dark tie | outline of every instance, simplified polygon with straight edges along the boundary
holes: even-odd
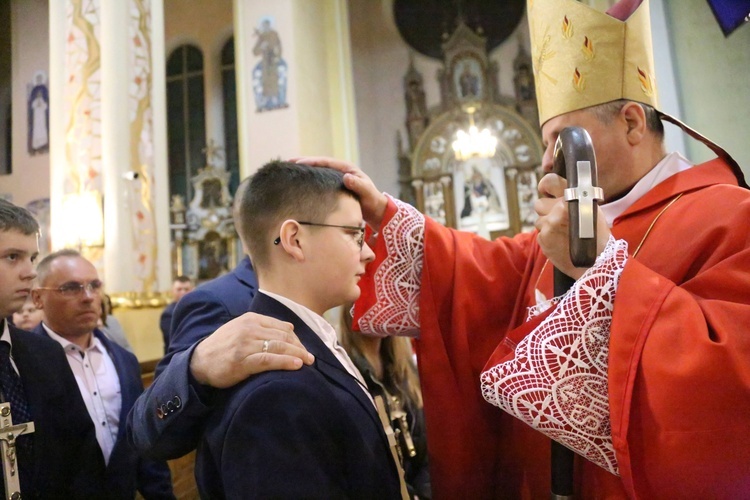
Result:
[[[2,393],[3,402],[10,403],[11,413],[14,425],[31,421],[32,419],[20,376],[16,372],[11,364],[10,357],[10,344],[5,341],[0,341],[0,389]],[[33,439],[31,434],[26,434],[18,437],[16,442],[19,465],[19,469],[25,469],[31,465]]]

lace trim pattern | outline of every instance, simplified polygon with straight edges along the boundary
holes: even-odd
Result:
[[[608,244],[595,263],[562,298],[557,309],[517,345],[512,358],[485,371],[481,376],[482,393],[486,400],[612,473],[619,476],[618,465],[612,442],[608,398],[608,353],[610,328],[617,285],[627,259],[627,242],[610,237]]]
[[[424,251],[425,218],[423,214],[410,205],[389,196],[397,205],[397,212],[385,226],[380,229],[379,237],[384,239],[387,256],[375,272],[374,278],[376,303],[362,315],[359,321],[361,331],[378,335],[404,335],[417,336],[419,329],[419,303]]]

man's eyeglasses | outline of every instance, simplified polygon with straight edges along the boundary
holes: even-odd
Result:
[[[318,223],[309,222],[305,221],[296,221],[301,225],[315,226],[322,227],[328,227],[344,229],[349,231],[356,232],[358,235],[355,240],[360,250],[363,248],[364,242],[365,228],[357,226],[337,225]],[[278,245],[282,239],[278,237],[273,241],[274,245]]]
[[[56,288],[42,287],[37,287],[36,290],[48,290],[57,292],[64,296],[71,297],[82,295],[85,289],[88,293],[99,294],[104,284],[99,280],[94,280],[85,284],[77,282],[68,282]]]

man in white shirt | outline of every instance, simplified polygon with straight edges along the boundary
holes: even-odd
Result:
[[[145,498],[173,498],[170,474],[166,463],[141,460],[126,439],[124,422],[128,412],[143,389],[138,361],[135,356],[108,339],[96,328],[101,310],[102,283],[94,266],[74,250],[62,250],[46,256],[38,265],[38,285],[32,292],[35,305],[43,311],[43,320],[34,332],[50,337],[63,347],[68,362],[96,431],[96,437],[107,465],[107,480],[108,490],[119,497],[133,499],[137,489]]]

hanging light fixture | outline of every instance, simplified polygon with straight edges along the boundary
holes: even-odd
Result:
[[[460,129],[456,132],[456,138],[452,144],[456,159],[460,161],[465,161],[474,157],[485,158],[489,158],[495,155],[498,140],[490,130],[485,127],[480,131],[474,121],[474,113],[477,109],[473,106],[465,108],[469,118],[469,127],[468,132],[464,130]]]

